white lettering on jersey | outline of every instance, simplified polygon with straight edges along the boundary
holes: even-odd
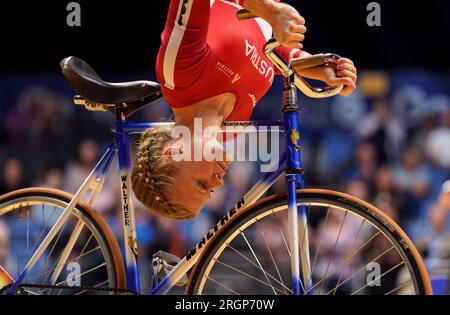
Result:
[[[241,77],[239,73],[235,73],[232,69],[223,63],[219,61],[217,61],[215,66],[216,66],[217,69],[231,79],[231,83],[233,84],[239,80],[241,79]]]
[[[241,76],[237,73],[236,73],[233,80],[232,79],[232,84],[233,84],[241,78]]]
[[[262,75],[267,79],[268,79],[270,84],[272,83],[274,76],[274,72],[273,68],[269,66],[269,65],[266,61],[262,59],[255,45],[250,44],[248,40],[246,38],[245,40],[245,53],[247,57],[249,57],[251,62],[255,68]]]
[[[253,94],[249,94],[247,95],[251,98],[253,105],[253,107],[255,107],[257,103],[256,98]]]

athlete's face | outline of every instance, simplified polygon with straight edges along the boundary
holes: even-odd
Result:
[[[183,205],[189,212],[192,218],[196,216],[204,205],[210,198],[213,191],[224,185],[224,177],[228,168],[228,163],[226,160],[225,152],[221,144],[216,142],[212,148],[212,151],[217,158],[211,161],[204,159],[197,161],[188,160],[176,161],[174,162],[177,169],[174,179],[175,183],[169,193],[168,198],[173,201]]]

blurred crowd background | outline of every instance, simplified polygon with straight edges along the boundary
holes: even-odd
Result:
[[[450,178],[450,96],[447,88],[450,83],[450,76],[418,70],[402,70],[389,72],[361,71],[358,91],[348,98],[338,97],[326,100],[313,100],[301,97],[301,115],[303,156],[307,186],[333,189],[349,193],[369,202],[388,214],[401,225],[429,261],[447,259],[450,255],[450,223],[442,213],[450,213],[450,201],[442,193],[442,184]],[[75,193],[111,140],[112,114],[89,112],[73,105],[71,92],[61,75],[55,74],[38,77],[0,77],[0,84],[3,90],[0,111],[0,195],[21,188],[33,186],[51,187]],[[232,165],[226,177],[226,186],[214,193],[213,197],[195,221],[175,222],[152,215],[138,203],[137,216],[139,248],[142,262],[147,263],[159,248],[182,257],[209,229],[260,177],[258,163],[238,162]],[[119,240],[122,238],[118,169],[114,166],[95,207],[106,219]],[[273,87],[255,109],[253,119],[280,119],[280,80],[276,79]],[[164,100],[159,100],[133,116],[133,120],[147,121],[170,120],[171,112]],[[110,81],[149,78],[146,72],[108,75]],[[284,191],[284,182],[280,181],[267,194]]]
[[[326,188],[346,192],[373,204],[397,221],[412,239],[426,259],[429,270],[443,270],[444,277],[450,277],[450,193],[442,194],[442,186],[450,177],[450,71],[445,59],[449,54],[449,45],[443,45],[442,35],[450,26],[449,1],[429,0],[425,3],[377,0],[381,7],[381,27],[367,26],[368,4],[372,1],[350,0],[332,3],[328,0],[303,1],[283,0],[297,8],[307,21],[308,33],[304,44],[308,51],[314,53],[331,51],[352,58],[359,69],[358,90],[349,98],[337,97],[325,100],[313,100],[301,97],[302,154],[307,187]],[[89,112],[72,104],[73,92],[57,69],[58,60],[73,55],[86,59],[107,81],[156,80],[149,69],[153,69],[170,1],[151,1],[129,0],[125,3],[102,0],[90,1],[80,0],[82,11],[82,26],[76,28],[67,26],[67,1],[47,2],[4,2],[0,11],[3,49],[0,61],[0,195],[21,188],[33,186],[51,187],[74,193],[108,146],[114,117],[107,113]],[[194,221],[176,222],[152,215],[136,202],[140,261],[144,267],[142,274],[142,285],[149,285],[149,262],[153,254],[160,249],[182,257],[209,229],[260,177],[260,166],[254,162],[236,162],[231,165],[224,188],[216,191],[211,200]],[[103,191],[94,206],[105,218],[118,239],[122,240],[119,180],[117,167],[114,163]],[[281,83],[278,77],[273,87],[255,108],[253,119],[280,119]],[[164,100],[160,100],[131,117],[137,121],[171,120],[171,112]],[[0,216],[0,266],[14,265],[7,226]],[[284,181],[279,181],[266,195],[284,191]],[[412,28],[412,21],[420,21],[420,27]],[[367,69],[386,69],[385,73]]]

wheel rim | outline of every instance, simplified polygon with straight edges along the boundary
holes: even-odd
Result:
[[[61,269],[60,276],[56,278],[55,285],[64,286],[82,286],[98,288],[107,287],[116,287],[116,280],[114,262],[103,236],[95,225],[80,209],[76,207],[67,221],[38,262],[23,282],[28,284],[43,285],[47,284],[53,275],[55,269]],[[8,238],[10,250],[9,254],[0,263],[15,280],[30,257],[63,209],[67,206],[67,202],[52,197],[36,195],[21,197],[0,204],[0,220],[8,229]],[[59,259],[76,223],[82,221],[80,235],[77,239],[73,248],[65,262],[61,263]],[[26,287],[25,292],[29,294],[84,294],[89,292],[84,290],[56,289],[47,289],[32,287]]]
[[[284,204],[274,208],[251,216],[246,223],[233,231],[229,231],[219,247],[211,252],[209,262],[200,273],[194,289],[197,294],[211,294],[215,288],[220,287],[216,292],[231,294],[241,293],[223,280],[224,276],[219,280],[214,277],[224,270],[219,271],[218,264],[223,269],[228,269],[239,275],[238,280],[240,290],[245,286],[243,279],[268,289],[255,294],[290,294],[290,283],[284,279],[291,279],[289,274],[281,272],[270,244],[261,233],[260,239],[266,244],[265,258],[272,266],[269,272],[261,262],[261,258],[256,255],[256,250],[249,240],[255,238],[247,235],[251,228],[263,225],[268,217],[285,213],[287,208]],[[310,202],[300,203],[316,210],[318,206],[327,208],[328,220],[330,219],[330,212],[339,211],[346,214],[341,216],[343,224],[336,230],[337,240],[351,229],[345,225],[350,213],[354,218],[359,218],[359,228],[353,229],[354,233],[353,241],[340,266],[348,267],[356,264],[352,262],[356,255],[350,255],[365,242],[356,240],[363,234],[365,226],[377,232],[366,238],[366,246],[376,243],[381,239],[387,240],[390,246],[381,247],[379,252],[375,253],[368,262],[383,262],[387,256],[396,256],[401,262],[381,265],[379,275],[374,272],[372,277],[362,285],[348,289],[348,293],[359,294],[370,292],[377,294],[395,294],[404,293],[411,294],[419,291],[416,279],[409,261],[399,248],[398,244],[382,229],[373,223],[368,221],[366,216],[353,211],[349,211],[348,206],[344,207],[326,202]],[[348,272],[326,261],[321,263],[321,249],[323,252],[324,244],[316,241],[310,252],[313,278],[317,278],[318,270],[323,274],[313,284],[312,293],[343,294],[343,289],[359,278],[357,273],[355,276],[355,270],[364,275],[364,268],[354,268],[353,273],[347,274]],[[223,253],[232,251],[234,255],[229,255],[235,261],[244,261],[254,269],[259,271],[259,277],[256,281],[256,276],[250,272],[238,269],[221,260],[226,255]],[[384,285],[385,293],[377,287],[378,282],[389,278],[395,272],[398,279],[407,278],[396,285]],[[238,245],[232,244],[238,239],[248,248],[246,253],[239,253]],[[288,254],[288,243],[286,232],[278,243],[279,247],[285,247]],[[335,286],[327,289],[327,286],[334,277]],[[376,264],[372,265],[373,271],[377,271]],[[300,244],[305,238],[299,235]],[[308,220],[311,213],[309,210]],[[321,217],[326,218],[327,214]]]

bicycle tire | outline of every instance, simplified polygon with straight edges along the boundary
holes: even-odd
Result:
[[[369,204],[359,199],[340,192],[316,189],[297,190],[298,200],[306,203],[320,202],[345,208],[350,210],[361,216],[369,221],[381,230],[388,238],[394,242],[397,248],[408,262],[410,271],[415,277],[415,286],[417,294],[424,295],[432,294],[432,290],[429,277],[423,261],[417,250],[411,241],[405,233],[396,223],[380,210]],[[225,242],[239,229],[258,216],[275,208],[287,205],[287,193],[274,195],[261,200],[255,204],[242,210],[225,224],[211,239],[206,246],[193,269],[190,275],[185,292],[187,294],[200,294],[202,289],[202,280],[208,270],[211,261]]]
[[[87,226],[91,229],[94,229],[100,239],[95,239],[99,244],[103,244],[102,248],[102,255],[108,256],[108,260],[112,265],[110,268],[112,276],[109,285],[112,289],[126,289],[126,275],[122,256],[117,241],[109,227],[103,218],[94,208],[82,201],[74,206],[73,214]],[[62,207],[68,205],[74,196],[66,192],[55,189],[35,187],[17,190],[0,196],[0,218],[5,214],[12,212],[18,209],[13,207],[17,204],[22,204],[26,205],[32,203],[43,202],[58,205]]]

